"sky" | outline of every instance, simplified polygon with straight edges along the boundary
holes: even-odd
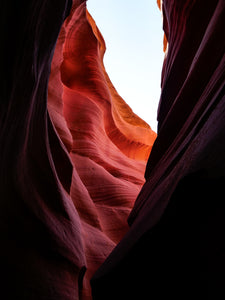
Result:
[[[156,0],[144,0],[140,1],[132,0],[88,0],[87,5],[89,11],[101,32],[105,40],[107,49],[104,59],[104,65],[109,76],[116,89],[120,95],[132,109],[135,113],[149,124],[153,130],[157,131],[157,110],[160,94],[161,72],[164,54],[163,51],[163,42],[162,19],[161,13],[157,6]]]

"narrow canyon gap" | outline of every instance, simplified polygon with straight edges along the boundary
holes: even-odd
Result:
[[[137,4],[137,0],[126,0],[120,1],[116,0],[88,0],[87,7],[98,26],[106,42],[107,50],[104,57],[104,64],[109,76],[118,92],[137,115],[146,121],[150,125],[153,130],[157,131],[157,110],[161,89],[161,71],[164,57],[164,53],[162,45],[163,40],[162,17],[162,11],[158,9],[156,0],[144,0]]]
[[[67,1],[47,0],[13,3],[3,0],[1,4],[1,45],[0,158],[1,297],[5,299],[64,299],[68,300],[133,299],[191,299],[194,295],[201,299],[217,299],[224,295],[225,277],[224,245],[225,215],[224,205],[225,147],[224,135],[225,107],[225,41],[223,37],[225,25],[225,4],[223,0],[211,1],[195,0],[187,1],[171,0],[157,1],[162,9],[167,53],[162,72],[162,90],[158,113],[158,137],[145,122],[135,115],[116,91],[105,70],[103,63],[105,48],[104,40],[94,21],[86,9],[86,2],[82,0]]]

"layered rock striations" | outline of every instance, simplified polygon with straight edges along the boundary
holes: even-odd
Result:
[[[5,299],[91,299],[90,280],[94,273],[128,230],[127,219],[136,198],[144,182],[144,168],[156,135],[147,124],[134,114],[114,88],[104,68],[103,61],[105,43],[95,23],[87,11],[85,1],[51,1],[41,0],[11,4],[7,1],[3,1],[1,13],[1,33],[3,44],[1,48],[1,95],[0,120],[1,124],[0,137],[0,169],[1,216],[0,221],[1,239],[1,295]]]
[[[224,249],[225,211],[224,199],[225,167],[225,125],[225,42],[224,38],[225,18],[225,2],[221,0],[213,1],[191,0],[193,1],[164,0],[162,4],[165,36],[165,47],[168,40],[167,51],[162,74],[162,92],[158,112],[158,135],[149,158],[145,174],[146,182],[138,196],[129,218],[130,230],[95,275],[92,281],[93,299],[189,299],[194,298],[203,299],[222,299],[225,295],[225,253]]]
[[[147,124],[134,114],[130,108],[118,94],[111,82],[105,70],[103,63],[103,57],[106,49],[104,40],[94,21],[86,9],[86,5],[84,1],[79,7],[72,6],[72,12],[61,30],[52,64],[52,70],[49,85],[49,95],[48,108],[58,132],[68,150],[68,139],[64,138],[69,127],[72,138],[72,145],[69,152],[74,167],[70,195],[81,219],[83,232],[83,239],[87,264],[87,271],[84,281],[83,296],[90,297],[89,280],[96,270],[128,230],[127,219],[137,195],[144,182],[144,174],[145,164],[156,136]],[[61,95],[56,97],[55,92]],[[61,118],[60,127],[58,119]],[[58,85],[60,89],[54,87]]]
[[[164,44],[166,55],[162,72],[162,92],[158,112],[158,136],[153,132],[147,124],[137,117],[118,94],[110,81],[103,64],[105,43],[95,23],[87,11],[85,0],[68,1],[48,0],[13,3],[4,0],[1,4],[1,58],[0,105],[0,166],[1,298],[6,299],[109,299],[193,299],[224,299],[225,267],[224,237],[225,219],[224,194],[225,160],[224,124],[225,120],[225,41],[223,37],[225,22],[225,4],[223,0],[210,1],[196,0],[186,1],[172,0],[156,1],[163,12]]]
[[[156,135],[144,121],[137,117],[117,93],[106,72],[103,63],[103,58],[105,50],[105,43],[95,23],[87,11],[84,2],[74,12],[65,25],[66,31],[63,53],[63,60],[60,71],[64,90],[62,99],[64,107],[63,113],[73,138],[73,142],[70,154],[74,167],[74,171],[71,189],[71,197],[79,213],[83,225],[85,250],[87,261],[87,281],[123,236],[128,229],[127,218],[143,182],[143,176],[146,162]]]

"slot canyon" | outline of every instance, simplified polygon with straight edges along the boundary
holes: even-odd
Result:
[[[225,128],[225,0],[204,1],[200,0],[157,0],[158,7],[162,12],[165,57],[162,69],[161,88],[158,110],[158,129],[156,134],[147,123],[137,116],[117,92],[105,69],[103,60],[106,49],[104,38],[87,9],[85,0],[29,0],[13,1],[2,0],[0,13],[1,17],[0,146],[0,167],[1,299],[47,300],[178,299],[224,299],[225,293]]]

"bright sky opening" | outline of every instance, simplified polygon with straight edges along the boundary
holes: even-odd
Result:
[[[112,82],[120,95],[127,103],[137,115],[147,122],[153,130],[157,131],[157,111],[161,88],[161,72],[164,55],[163,50],[163,41],[162,16],[157,6],[156,0],[143,0],[138,2],[135,0],[88,0],[87,5],[89,11],[95,20],[105,40],[107,49],[104,59],[105,68]]]

